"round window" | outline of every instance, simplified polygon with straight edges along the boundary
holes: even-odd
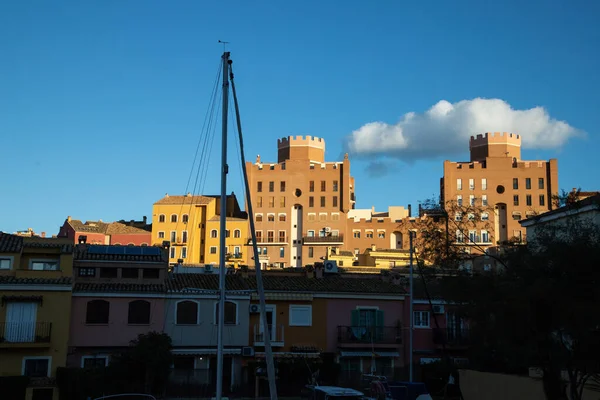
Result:
[[[505,191],[505,189],[503,185],[498,185],[497,188],[497,193],[500,194],[504,193]]]
[[[302,195],[302,191],[300,189],[296,189],[295,191],[295,195],[296,197],[300,197]]]

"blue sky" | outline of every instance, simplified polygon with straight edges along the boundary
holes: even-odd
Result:
[[[588,1],[463,1],[453,2],[344,1],[122,1],[0,2],[0,151],[2,162],[0,177],[0,230],[8,232],[30,228],[55,234],[68,215],[85,220],[139,219],[151,215],[152,203],[166,194],[184,193],[222,49],[217,40],[230,40],[246,143],[246,156],[252,161],[258,153],[264,161],[276,160],[276,139],[282,136],[308,134],[326,138],[329,161],[351,149],[352,173],[356,179],[358,208],[413,204],[438,194],[443,159],[461,160],[468,159],[468,137],[482,130],[516,129],[524,138],[523,159],[559,158],[559,184],[561,188],[599,189],[598,164],[600,113],[600,27],[600,3]],[[230,152],[230,189],[241,195],[241,169],[234,146]],[[205,184],[205,193],[219,192],[218,164],[214,164]],[[440,102],[447,115],[432,122],[427,111]],[[355,146],[360,132],[363,139],[380,144],[369,147]],[[417,116],[412,125],[402,119],[409,112]],[[218,141],[210,162],[218,163]],[[393,144],[380,143],[391,133]]]

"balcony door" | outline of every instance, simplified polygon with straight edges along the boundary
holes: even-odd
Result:
[[[12,303],[13,302],[7,304],[5,334],[5,338],[7,342],[33,342],[35,338],[35,333],[37,310],[37,303],[18,302]]]
[[[352,332],[357,339],[368,342],[374,342],[380,339],[383,333],[384,318],[383,311],[373,308],[364,307],[366,308],[357,308],[356,310],[352,310],[351,314]]]
[[[269,327],[270,340],[275,342],[276,338],[275,331],[276,333],[276,320],[275,307],[272,305],[266,305],[266,315],[267,323]],[[261,317],[259,329],[260,334],[264,333],[264,324]]]

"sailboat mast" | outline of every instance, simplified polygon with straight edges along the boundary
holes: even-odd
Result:
[[[226,284],[225,286],[226,272],[226,228],[227,206],[227,176],[228,172],[227,157],[227,124],[228,110],[229,88],[229,74],[230,52],[224,52],[222,56],[223,67],[222,102],[222,118],[221,181],[220,206],[220,225],[219,280],[219,301],[217,351],[217,371],[216,394],[216,400],[222,400],[223,378],[223,369],[224,363],[223,357],[224,347],[223,340]]]

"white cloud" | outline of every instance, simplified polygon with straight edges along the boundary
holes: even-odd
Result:
[[[347,137],[345,145],[350,154],[367,157],[386,156],[408,161],[441,156],[445,157],[468,150],[469,137],[488,132],[510,132],[522,135],[522,144],[524,148],[557,148],[566,143],[570,138],[584,134],[565,122],[553,119],[543,107],[536,107],[524,110],[515,110],[506,102],[500,99],[489,99],[478,98],[470,100],[463,100],[453,104],[445,100],[441,100],[424,113],[407,112],[395,125],[382,122],[370,122],[355,130]]]

